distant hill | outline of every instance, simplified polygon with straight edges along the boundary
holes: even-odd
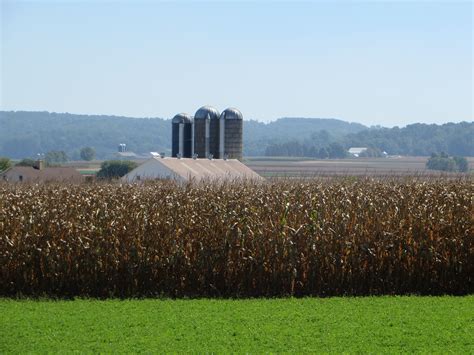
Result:
[[[331,118],[281,118],[268,124],[248,119],[244,123],[244,156],[280,155],[297,156],[316,156],[314,152],[335,143],[346,149],[352,146],[364,146],[376,148],[389,154],[412,155],[427,155],[444,152],[451,155],[474,156],[474,122],[449,123],[441,125],[429,124],[415,124],[400,128],[369,128],[361,124],[348,122]],[[171,140],[171,123],[170,119],[154,118],[137,118],[97,115],[81,115],[65,113],[10,111],[0,111],[0,155],[18,159],[28,157],[35,157],[39,153],[45,153],[52,150],[64,150],[71,159],[79,159],[79,152],[82,147],[90,146],[95,148],[97,158],[104,159],[113,157],[119,143],[126,143],[129,151],[137,153],[146,153],[151,151],[170,152]]]
[[[111,158],[116,151],[118,143],[126,143],[129,151],[144,153],[152,151],[160,151],[169,152],[171,144],[171,120],[159,118],[138,118],[98,115],[81,115],[65,113],[34,112],[18,111],[0,111],[0,156],[7,156],[13,158],[35,157],[39,153],[43,153],[53,150],[64,150],[70,158],[77,159],[81,148],[87,146],[95,147],[98,159]],[[263,123],[252,120],[244,122],[244,155],[263,155],[267,145],[273,142],[306,138],[310,138],[312,134],[325,130],[331,133],[332,137],[339,137],[360,132],[367,129],[363,124],[351,123],[336,119],[300,118],[282,118],[273,122]]]
[[[462,122],[458,123],[446,123],[441,125],[416,123],[403,127],[383,128],[376,130],[365,130],[354,134],[350,134],[344,137],[343,143],[346,147],[353,146],[369,146],[378,148],[391,154],[418,156],[427,156],[433,153],[438,153],[444,152],[450,155],[457,156],[474,156],[474,122]]]
[[[350,133],[342,137],[337,137],[327,132],[323,134],[312,134],[310,139],[302,137],[295,140],[288,140],[281,142],[275,142],[268,144],[265,154],[271,156],[290,156],[323,157],[336,146],[339,152],[344,151],[351,147],[366,147],[371,148],[372,154],[377,151],[380,156],[384,151],[390,155],[428,156],[434,153],[439,154],[443,152],[453,156],[474,156],[474,122],[461,122],[459,123],[448,123],[440,125],[432,124],[414,124],[401,128],[397,127],[389,128],[367,129],[354,133]]]
[[[143,152],[162,150],[170,146],[170,125],[169,121],[157,118],[134,118],[111,116],[87,115],[80,115],[64,113],[32,112],[10,112],[0,111],[0,155],[8,156],[14,158],[34,157],[39,152],[43,153],[52,150],[64,150],[70,158],[77,158],[81,147],[89,146],[94,147],[98,158],[108,158],[116,152],[118,143],[126,143],[130,151]]]
[[[277,120],[269,123],[264,123],[256,121],[251,121],[245,122],[244,129],[244,155],[253,156],[260,156],[265,154],[266,147],[271,144],[275,144],[295,140],[302,140],[311,139],[317,132],[325,131],[335,138],[341,138],[348,134],[354,134],[368,129],[368,127],[358,123],[350,123],[338,119],[330,118],[281,118]]]

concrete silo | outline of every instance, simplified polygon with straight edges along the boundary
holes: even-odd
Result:
[[[219,152],[219,112],[214,108],[210,106],[203,106],[195,113],[194,120],[194,149],[193,153],[197,154],[198,158],[207,158],[211,154],[217,159]]]
[[[192,157],[192,118],[189,114],[181,113],[175,116],[172,120],[172,157],[177,157],[179,153],[181,157]]]
[[[221,113],[220,120],[220,138],[221,136],[219,147],[219,158],[223,158],[226,157],[230,159],[242,159],[243,140],[243,117],[241,112],[234,108],[228,108]]]

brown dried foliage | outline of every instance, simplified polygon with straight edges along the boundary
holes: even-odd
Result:
[[[283,181],[264,183],[203,184],[183,186],[166,183],[135,185],[100,184],[76,186],[56,185],[0,185],[0,295],[6,296],[101,297],[137,297],[158,296],[181,297],[224,297],[364,295],[385,294],[468,294],[474,291],[473,183],[468,180],[448,181],[337,179],[333,181]]]

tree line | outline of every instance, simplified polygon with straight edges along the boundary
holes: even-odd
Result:
[[[304,118],[282,118],[272,122],[266,123],[246,119],[244,123],[244,156],[302,156],[328,158],[342,157],[341,145],[345,151],[351,147],[369,147],[367,154],[377,155],[384,151],[392,155],[428,156],[433,152],[438,154],[444,152],[452,156],[474,156],[474,122],[449,123],[441,125],[415,124],[400,128],[367,127],[357,123],[346,122],[338,119]],[[126,143],[128,150],[139,154],[154,151],[169,153],[171,144],[171,123],[169,119],[153,118],[136,118],[112,116],[86,115],[78,115],[61,113],[9,111],[0,111],[0,155],[15,159],[30,158],[36,159],[37,155],[49,152],[64,152],[69,160],[83,159],[81,148],[93,146],[96,159],[114,159],[118,143]]]
[[[296,139],[271,143],[265,148],[265,156],[285,156],[327,158],[334,158],[345,157],[339,153],[342,146],[345,152],[351,147],[365,147],[369,149],[361,155],[376,157],[380,156],[385,152],[390,155],[425,156],[429,156],[433,153],[438,154],[444,152],[452,156],[474,156],[474,122],[463,122],[459,123],[449,123],[441,125],[415,124],[401,128],[397,127],[391,128],[368,129],[355,133],[348,134],[342,137],[337,137],[326,131],[315,132],[308,138]]]
[[[455,156],[450,158],[446,153],[442,152],[441,154],[432,154],[428,160],[426,164],[427,169],[432,170],[437,170],[451,172],[469,172],[469,167],[467,159],[464,157]]]
[[[121,143],[127,144],[127,149],[139,154],[154,151],[170,153],[171,139],[171,123],[170,119],[152,118],[138,118],[98,115],[81,115],[62,113],[11,111],[0,111],[0,156],[6,156],[16,159],[28,157],[34,157],[39,153],[44,153],[50,151],[64,151],[71,160],[80,160],[80,147],[89,146],[95,148],[97,159],[113,159],[117,149],[117,145]],[[351,123],[336,119],[282,118],[275,121],[267,123],[246,119],[244,125],[244,155],[249,156],[264,155],[266,146],[271,143],[295,138],[308,137],[310,133],[325,130],[338,137],[351,133],[356,133],[368,128],[362,124]]]

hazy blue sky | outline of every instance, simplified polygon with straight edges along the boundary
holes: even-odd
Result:
[[[5,110],[43,110],[59,112],[111,114],[141,117],[170,117],[181,111],[192,113],[203,104],[211,104],[222,110],[230,105],[240,108],[246,118],[268,121],[284,116],[313,117],[334,117],[366,124],[401,125],[418,122],[444,123],[450,121],[473,120],[473,6],[472,2],[290,2],[224,2],[36,1],[25,2],[1,0],[1,78],[0,109]]]

